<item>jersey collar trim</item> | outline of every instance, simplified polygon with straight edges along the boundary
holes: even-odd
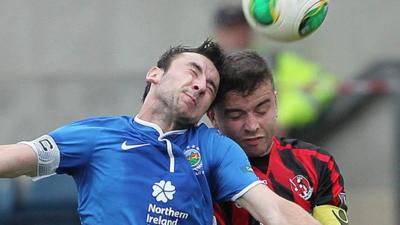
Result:
[[[154,129],[159,133],[159,137],[165,137],[172,134],[182,134],[186,132],[187,130],[188,129],[177,130],[169,131],[164,133],[160,127],[156,124],[151,122],[145,121],[141,119],[136,116],[134,117],[134,121],[144,126],[150,127]]]

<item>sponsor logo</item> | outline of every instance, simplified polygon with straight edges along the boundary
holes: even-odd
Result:
[[[149,204],[148,209],[148,213],[146,217],[146,220],[147,224],[171,225],[177,225],[179,221],[180,220],[184,220],[188,219],[189,215],[188,213],[181,211],[175,210],[171,207],[160,207],[154,204]]]
[[[177,210],[171,207],[160,207],[159,205],[150,203],[147,209],[146,222],[147,224],[168,225],[177,225],[180,220],[186,220],[189,218],[189,214],[186,212]],[[174,198],[174,194],[176,193],[176,189],[172,182],[170,181],[161,180],[161,181],[155,183],[152,187],[153,190],[152,195],[158,202],[166,203]]]
[[[40,163],[41,164],[45,163],[46,164],[51,163],[57,161],[57,156],[59,151],[57,146],[51,136],[47,135],[44,135],[39,138],[33,141],[34,146],[35,145],[38,156]],[[58,167],[58,162],[56,166]]]
[[[194,172],[195,172],[195,175],[198,175],[204,173],[203,168],[202,160],[199,147],[198,147],[194,145],[190,146],[187,146],[184,152],[184,154]]]
[[[157,182],[153,185],[152,190],[153,188],[152,196],[156,198],[157,201],[160,202],[167,203],[168,201],[173,199],[173,195],[176,193],[175,186],[169,181],[162,180],[159,182]]]
[[[39,144],[42,146],[43,150],[47,152],[48,151],[52,150],[53,148],[53,146],[50,140],[46,138],[45,138],[41,140],[39,140]]]
[[[127,141],[124,141],[121,146],[121,149],[124,150],[128,150],[136,148],[146,146],[151,144],[148,143],[144,144],[130,145],[127,144]]]
[[[293,192],[298,194],[299,196],[305,200],[309,200],[312,195],[313,189],[311,186],[309,181],[302,175],[296,175],[296,176],[290,179],[289,180],[291,187],[291,188]]]

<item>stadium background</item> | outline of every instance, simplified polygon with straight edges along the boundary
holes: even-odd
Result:
[[[212,14],[219,4],[238,2],[230,0],[201,1],[185,0],[163,1],[159,0],[133,1],[112,1],[86,0],[82,1],[28,0],[2,0],[0,7],[0,143],[14,143],[21,140],[30,140],[65,123],[89,116],[118,114],[135,114],[138,110],[143,89],[146,69],[154,64],[159,55],[170,46],[178,44],[196,45],[212,34]],[[399,162],[396,138],[399,128],[398,100],[393,95],[385,95],[371,101],[340,129],[318,143],[331,150],[340,166],[346,182],[351,224],[379,224],[392,225],[400,223],[398,216]],[[396,0],[377,1],[373,0],[355,1],[339,1],[331,0],[328,15],[322,27],[310,37],[299,42],[280,44],[258,36],[256,40],[260,43],[267,42],[264,50],[285,49],[293,50],[317,62],[344,79],[348,79],[369,71],[370,67],[388,60],[396,63],[400,58],[400,35],[398,10],[400,2]],[[14,200],[20,204],[31,201],[26,210],[40,205],[41,197],[37,198],[26,196],[32,186],[30,179],[22,178],[17,181],[17,189],[11,188],[17,195]],[[9,211],[18,207],[14,203],[5,204],[11,195],[7,194],[8,180],[0,179],[0,214],[5,218]],[[44,198],[52,191],[42,191]],[[45,215],[46,211],[39,210],[38,214]],[[20,224],[32,224],[28,220]]]

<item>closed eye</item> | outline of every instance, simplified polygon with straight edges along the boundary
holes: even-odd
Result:
[[[269,110],[271,101],[269,100],[271,99],[267,99],[263,101],[256,106],[255,111],[256,112],[260,114],[264,114],[265,113]]]
[[[229,119],[235,120],[241,118],[242,114],[243,116],[243,111],[234,109],[230,110],[226,110],[224,114],[225,114],[225,116]]]
[[[191,73],[194,77],[198,77],[198,72],[196,70],[192,69],[188,70],[190,71],[190,75]]]
[[[203,71],[202,67],[198,64],[194,62],[189,62],[190,70],[193,73],[197,76],[203,72]]]
[[[190,73],[196,77],[197,77],[204,72],[203,69],[198,63],[194,62],[189,62],[190,69]],[[217,85],[214,80],[207,78],[206,81],[207,85],[207,89],[213,94],[216,93],[217,89],[218,89]]]
[[[216,93],[217,91],[217,86],[213,80],[209,79],[206,80],[207,84],[207,89],[209,89],[212,94]]]

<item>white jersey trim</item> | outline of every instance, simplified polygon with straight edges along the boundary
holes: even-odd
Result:
[[[233,196],[231,199],[231,201],[235,201],[239,198],[243,196],[246,192],[255,186],[259,184],[266,184],[262,181],[258,180],[259,181],[256,181],[252,183],[245,188],[241,191]]]
[[[176,130],[175,130],[167,132],[164,133],[161,128],[157,124],[149,122],[142,120],[136,116],[134,119],[134,121],[140,124],[150,127],[154,128],[159,134],[158,141],[165,141],[167,146],[167,152],[169,156],[170,160],[170,164],[169,171],[172,173],[176,172],[175,171],[175,158],[173,154],[172,145],[170,141],[165,137],[172,134],[182,134],[186,132],[187,130],[188,129]]]

